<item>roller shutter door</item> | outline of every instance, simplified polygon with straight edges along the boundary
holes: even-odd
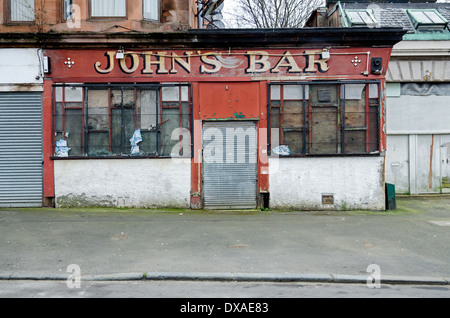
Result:
[[[203,196],[205,209],[254,209],[257,205],[257,135],[255,122],[212,122],[210,123],[205,123],[203,127]]]
[[[42,206],[43,181],[42,148],[42,100],[41,93],[0,93],[0,207],[38,207]]]

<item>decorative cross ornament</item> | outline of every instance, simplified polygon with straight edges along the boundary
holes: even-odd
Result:
[[[359,59],[358,60],[358,56],[354,56],[356,57],[351,61],[355,67],[357,67],[359,63],[363,62]]]
[[[73,62],[69,56],[67,59],[68,60],[64,62],[65,66],[66,64],[69,69],[75,64],[74,60]]]

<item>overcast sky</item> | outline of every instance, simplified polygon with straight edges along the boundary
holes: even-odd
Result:
[[[225,25],[226,23],[226,22],[229,18],[231,13],[235,11],[237,4],[237,0],[225,0],[224,5],[223,13]]]
[[[230,14],[236,14],[236,9],[238,0],[225,0],[224,3],[224,8],[222,14],[223,12],[224,22],[227,26],[228,25],[227,22],[230,18]],[[437,2],[445,2],[450,3],[450,0],[437,0]]]

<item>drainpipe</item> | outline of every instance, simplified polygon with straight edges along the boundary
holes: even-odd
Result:
[[[202,4],[202,0],[197,0],[197,10],[198,24],[198,28],[201,29],[203,28],[203,18],[200,13],[202,9],[203,5]]]

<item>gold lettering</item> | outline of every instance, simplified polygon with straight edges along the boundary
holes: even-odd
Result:
[[[201,61],[204,63],[214,67],[213,69],[209,69],[204,66],[206,65],[202,65],[200,70],[202,74],[203,73],[207,73],[210,74],[219,72],[222,67],[222,65],[220,61],[219,62],[216,58],[211,59],[207,57],[209,56],[213,56],[216,57],[218,54],[219,56],[222,54],[218,53],[206,53],[202,55],[201,56]]]
[[[119,64],[122,71],[129,74],[133,73],[138,69],[139,65],[139,58],[138,54],[132,53],[125,53],[125,55],[123,59],[120,59],[120,60]],[[131,63],[132,61],[131,68],[128,68],[126,61],[127,60],[127,56],[131,57]]]
[[[144,74],[153,74],[152,65],[157,65],[158,67],[156,73],[159,74],[167,74],[169,73],[165,67],[165,61],[167,56],[167,52],[157,52],[158,58],[156,61],[152,60],[153,52],[149,51],[151,52],[144,52],[145,57],[144,60],[144,68],[142,72]]]
[[[111,52],[106,52],[105,55],[107,57],[108,65],[107,63],[107,68],[103,70],[101,68],[100,70],[101,64],[101,62],[97,61],[95,64],[95,69],[98,73],[102,74],[106,74],[112,72],[114,68],[114,60],[116,52],[114,51],[109,51]]]
[[[287,51],[279,61],[277,65],[270,71],[273,73],[279,73],[280,71],[280,67],[286,67],[288,68],[287,72],[290,73],[301,73],[302,70],[300,69],[298,65],[289,51]]]
[[[316,55],[320,55],[322,52],[321,50],[310,50],[304,52],[307,56],[307,68],[303,71],[308,72],[316,72],[318,71],[316,67],[315,66],[317,63],[319,66],[319,70],[320,72],[324,72],[328,71],[328,67],[327,62],[330,58],[322,59],[324,58],[316,59]]]
[[[187,60],[186,61],[181,57],[180,57],[175,53],[172,52],[172,68],[170,71],[171,74],[177,74],[177,71],[175,67],[175,64],[179,64],[189,75],[191,72],[191,55],[194,53],[192,52],[186,52],[183,54],[187,56]]]
[[[249,66],[246,70],[246,73],[263,73],[269,70],[271,66],[269,60],[268,62],[269,55],[267,52],[261,51],[248,51],[246,54],[248,55],[249,61]],[[257,60],[256,58],[257,56],[261,57]],[[259,69],[256,65],[260,65]]]

